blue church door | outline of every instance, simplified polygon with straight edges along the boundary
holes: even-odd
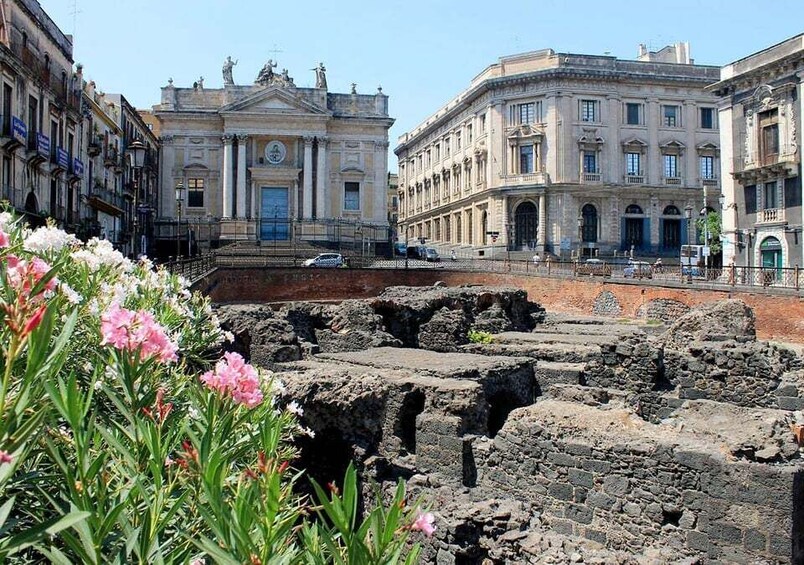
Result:
[[[261,194],[260,219],[260,239],[269,241],[280,240],[287,240],[289,233],[289,216],[288,189],[285,187],[261,187]]]

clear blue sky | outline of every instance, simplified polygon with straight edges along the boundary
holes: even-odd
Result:
[[[74,60],[84,65],[85,75],[106,92],[120,92],[135,105],[143,109],[159,103],[160,89],[171,76],[176,86],[189,86],[202,75],[207,88],[222,86],[221,67],[227,54],[240,61],[233,71],[236,84],[251,84],[269,57],[289,71],[298,86],[314,86],[314,73],[310,70],[321,60],[326,66],[329,91],[348,92],[353,82],[360,93],[374,93],[379,84],[390,98],[390,115],[397,120],[389,135],[392,150],[399,135],[417,125],[467,86],[474,76],[501,56],[545,48],[558,51],[635,58],[639,42],[655,50],[677,41],[689,41],[695,63],[723,65],[804,31],[804,0],[677,0],[672,2],[523,0],[474,1],[470,0],[287,1],[241,0],[40,0],[42,7],[65,33],[75,33]],[[390,169],[396,171],[396,156],[389,155]]]

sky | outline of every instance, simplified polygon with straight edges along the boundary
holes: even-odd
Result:
[[[499,0],[493,1],[461,0],[289,1],[241,0],[40,0],[40,4],[63,32],[74,35],[74,62],[83,64],[86,80],[94,80],[101,91],[121,93],[138,108],[149,108],[160,101],[160,90],[171,77],[176,87],[189,87],[203,75],[205,88],[222,87],[221,67],[227,55],[238,61],[233,73],[236,84],[252,84],[268,58],[278,62],[278,71],[286,67],[300,88],[315,85],[314,66],[325,63],[329,91],[348,93],[355,82],[359,93],[376,93],[378,85],[389,98],[389,113],[396,121],[389,134],[392,151],[400,134],[413,129],[468,86],[473,77],[503,56],[546,48],[562,52],[609,55],[634,60],[640,42],[655,50],[678,41],[688,41],[695,63],[720,66],[804,32],[804,0],[773,0],[772,11],[758,10],[758,0],[675,0],[671,2],[603,0]],[[389,154],[389,170],[396,171],[396,157]]]

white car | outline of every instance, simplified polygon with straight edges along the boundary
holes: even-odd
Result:
[[[308,267],[341,267],[344,263],[342,255],[335,253],[324,253],[312,258],[304,261],[303,266]]]

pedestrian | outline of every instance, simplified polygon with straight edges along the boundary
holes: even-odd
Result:
[[[533,257],[533,262],[535,267],[538,267],[541,261],[541,258],[539,254],[537,252]]]
[[[654,272],[659,273],[663,273],[663,265],[661,257],[657,258],[653,266],[654,270]]]
[[[455,261],[457,260],[456,251],[453,249],[450,254],[451,261]]]

